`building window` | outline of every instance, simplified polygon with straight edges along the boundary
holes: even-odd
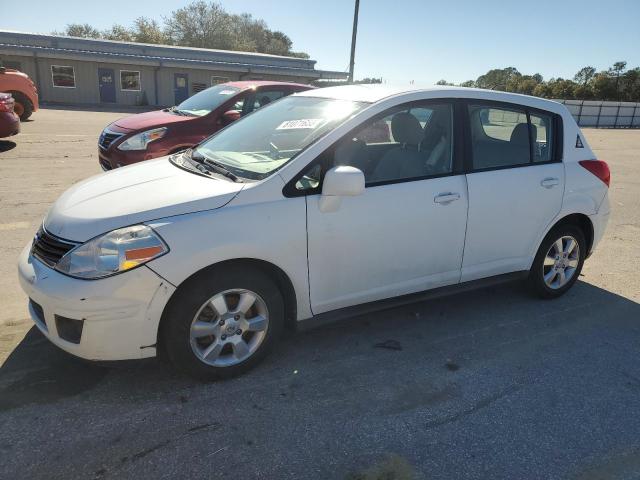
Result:
[[[54,87],[63,88],[75,88],[75,76],[74,67],[70,66],[62,66],[52,65],[51,68],[52,78],[52,82]]]
[[[223,83],[229,82],[229,78],[228,77],[216,76],[211,76],[211,86],[217,85]]]
[[[121,86],[121,90],[126,91],[141,91],[140,72],[138,71],[133,71],[121,70],[120,73]]]

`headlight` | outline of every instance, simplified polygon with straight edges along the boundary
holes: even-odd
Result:
[[[136,225],[115,230],[93,239],[75,248],[62,257],[55,268],[62,273],[75,277],[86,279],[94,279],[101,278],[124,272],[141,265],[168,252],[168,248],[162,239],[149,227],[145,225]]]
[[[165,136],[167,132],[167,128],[165,127],[149,130],[132,136],[122,143],[117,148],[120,150],[145,150],[148,144]]]

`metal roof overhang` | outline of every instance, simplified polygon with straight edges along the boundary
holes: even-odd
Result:
[[[81,61],[92,61],[104,63],[118,63],[159,67],[186,68],[209,70],[216,70],[245,73],[296,76],[306,78],[343,80],[348,78],[348,74],[344,72],[339,72],[251,63],[233,62],[155,56],[70,49],[40,46],[0,43],[0,54],[30,56],[41,58],[51,58]]]

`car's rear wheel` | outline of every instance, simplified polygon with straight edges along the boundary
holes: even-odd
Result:
[[[180,369],[190,375],[203,380],[227,378],[243,373],[257,364],[269,351],[280,335],[284,321],[284,306],[282,296],[274,282],[260,270],[250,268],[228,267],[203,272],[186,282],[174,295],[163,315],[161,332],[163,345],[170,360]]]
[[[570,289],[577,280],[582,269],[586,253],[586,244],[584,235],[581,229],[574,225],[561,225],[551,230],[542,242],[532,265],[529,275],[529,281],[535,292],[542,298],[555,298],[560,296]]]
[[[33,105],[29,99],[24,95],[18,92],[11,92],[15,102],[14,107],[14,111],[19,117],[21,121],[25,121],[30,117],[33,112]]]

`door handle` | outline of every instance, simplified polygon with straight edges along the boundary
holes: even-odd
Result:
[[[447,193],[441,193],[434,197],[434,202],[440,204],[447,204],[459,199],[460,199],[460,194],[456,193],[449,192]]]
[[[559,179],[557,178],[552,177],[548,177],[546,178],[545,178],[540,182],[541,186],[542,186],[549,189],[550,188],[559,184]]]

